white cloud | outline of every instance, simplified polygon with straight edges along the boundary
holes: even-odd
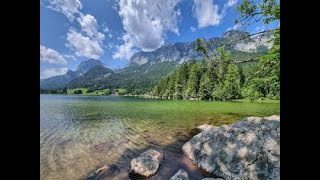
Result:
[[[80,0],[46,0],[49,4],[45,6],[56,11],[62,13],[66,15],[70,21],[73,21],[75,17],[81,28],[80,33],[73,28],[69,28],[67,35],[67,41],[66,46],[70,48],[73,52],[74,51],[76,56],[80,56],[97,59],[101,57],[104,52],[102,48],[104,38],[105,40],[105,35],[98,30],[98,25],[97,21],[95,17],[89,14],[84,15],[80,10],[82,9],[82,5]],[[64,57],[69,58],[74,60],[76,58],[73,56],[67,55]]]
[[[127,34],[123,36],[123,41],[124,39],[125,44],[121,45],[117,47],[117,51],[111,56],[115,59],[130,59],[131,57],[136,51],[134,48],[134,43],[133,45],[132,38]]]
[[[209,26],[214,26],[219,25],[222,21],[222,20],[225,15],[227,8],[228,8],[235,5],[236,4],[238,0],[230,0],[226,3],[223,6],[221,12],[219,6],[216,4],[214,4],[214,0],[193,0],[194,3],[193,8],[193,14],[196,19],[197,19],[198,23],[198,27],[201,28]]]
[[[112,34],[107,35],[111,38],[113,37]]]
[[[67,59],[69,59],[75,61],[77,60],[75,56],[73,55],[67,54],[62,55]]]
[[[118,47],[118,52],[115,52],[114,57],[118,57],[120,58],[124,57],[129,58],[128,54],[132,54],[134,47],[140,48],[144,51],[151,51],[156,49],[160,47],[164,42],[165,32],[170,31],[175,33],[179,35],[179,30],[177,25],[178,19],[181,15],[180,11],[176,6],[180,0],[150,0],[146,1],[136,0],[119,0],[119,14],[122,19],[123,26],[125,33],[122,39],[126,42],[124,44]],[[121,56],[120,54],[126,54],[125,56]],[[129,43],[125,41],[131,41]]]
[[[219,14],[219,9],[218,5],[215,5],[213,1],[214,0],[194,0],[194,14],[198,21],[198,27],[201,28],[201,27],[214,26],[220,24],[220,23],[222,16],[223,15]]]
[[[75,14],[80,14],[80,11],[78,10],[82,9],[82,5],[80,1],[81,0],[48,0],[45,2],[49,3],[49,4],[45,6],[55,11],[62,13],[67,16],[67,18],[71,21],[73,21],[75,16]]]
[[[77,18],[77,20],[79,23],[81,27],[83,32],[88,36],[94,39],[95,39],[100,42],[101,40],[102,42],[105,37],[103,34],[98,31],[98,25],[97,21],[93,15],[88,14],[86,15],[79,15],[81,16]]]
[[[86,36],[76,31],[75,29],[71,28],[70,28],[67,34],[67,40],[69,42],[65,45],[68,47],[72,50],[75,51],[75,55],[77,56],[81,56],[89,58],[99,59],[102,55],[104,52],[104,51],[101,46],[102,46],[102,40],[100,39],[91,38],[88,36]]]
[[[40,45],[40,61],[45,62],[47,62],[53,64],[60,64],[64,65],[67,64],[67,63],[63,56],[58,52],[50,48],[48,48],[42,45]]]
[[[68,70],[68,68],[48,68],[50,69],[46,69],[42,71],[41,76],[41,77],[39,78],[44,79],[54,76],[65,74]]]
[[[237,0],[229,0],[227,4],[228,7],[230,7],[234,5],[239,1]]]
[[[196,28],[194,27],[190,27],[190,30],[193,32],[197,31],[196,30]]]

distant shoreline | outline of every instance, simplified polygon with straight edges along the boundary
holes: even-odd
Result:
[[[127,94],[123,95],[115,95],[113,94],[109,95],[105,95],[87,94],[39,94],[42,95],[58,95],[75,96],[107,96],[115,96],[132,97],[137,97],[149,99],[155,99],[172,100],[177,100],[179,99],[165,99],[148,95],[131,95]],[[248,99],[232,99],[234,100],[223,101],[219,101],[215,100],[215,102],[237,102],[241,103],[248,102],[265,103],[280,103],[280,100],[264,99],[256,99],[252,100]],[[185,99],[180,99],[180,100],[197,101],[201,101],[210,102],[210,100],[203,100]],[[212,99],[211,101],[213,102]]]

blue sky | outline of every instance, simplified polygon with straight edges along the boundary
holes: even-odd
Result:
[[[194,41],[198,37],[208,38],[220,36],[226,31],[230,29],[237,29],[252,32],[258,31],[267,28],[260,23],[244,27],[239,27],[234,24],[234,20],[237,14],[236,7],[242,0],[40,0],[40,78],[46,78],[64,73],[68,70],[75,70],[78,64],[82,61],[92,58],[101,60],[107,67],[114,68],[122,68],[127,65],[129,59],[135,52],[142,51],[152,51],[167,43]],[[274,22],[269,26],[275,26]]]

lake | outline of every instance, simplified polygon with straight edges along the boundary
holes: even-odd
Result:
[[[169,179],[180,168],[185,169],[194,180],[210,176],[196,167],[182,154],[181,146],[194,135],[196,126],[206,123],[217,125],[228,124],[247,116],[268,116],[280,113],[280,103],[220,102],[152,99],[124,96],[82,96],[60,95],[40,95],[40,179],[45,180],[83,179],[98,168],[106,164],[110,166],[109,171],[101,175],[98,179],[128,179],[127,170],[131,160],[147,149],[153,148],[164,153],[165,158],[162,162],[157,174],[148,179]]]

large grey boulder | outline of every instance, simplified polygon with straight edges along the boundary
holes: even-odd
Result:
[[[140,174],[140,175],[148,177],[154,175],[157,171],[160,165],[160,162],[163,158],[163,154],[155,150],[151,149],[149,150],[144,152],[139,155],[140,156],[131,160],[129,172],[132,173]]]
[[[189,180],[189,177],[187,172],[181,169],[179,169],[179,171],[173,176],[168,180]]]
[[[216,126],[208,128],[203,131],[192,138],[191,140],[184,144],[182,148],[184,152],[196,165],[205,170],[225,179],[235,180],[236,179],[280,179],[280,116],[272,116],[263,118],[255,117],[248,117],[235,123],[230,125]]]

